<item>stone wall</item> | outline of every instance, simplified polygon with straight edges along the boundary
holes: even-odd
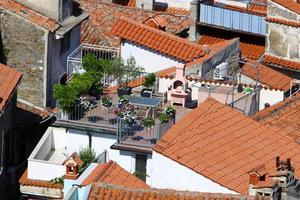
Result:
[[[279,17],[284,18],[290,20],[299,21],[300,19],[300,15],[297,14],[278,4],[271,1],[269,1],[268,4],[268,17]]]
[[[266,49],[266,53],[288,59],[296,60],[300,60],[299,52],[300,34],[300,29],[288,26],[273,23],[267,22],[267,34]],[[300,22],[300,15],[297,14],[276,3],[269,1],[268,6],[268,17],[277,17]]]
[[[41,29],[19,17],[13,14],[4,12],[2,14],[1,12],[0,27],[4,52],[6,58],[6,64],[10,66],[15,68],[23,73],[22,81],[19,87],[19,98],[23,99],[32,103],[43,108],[44,91],[43,87],[44,83],[43,77],[44,71],[45,59],[44,61],[46,38],[46,31]]]
[[[266,53],[272,55],[278,56],[283,58],[295,60],[300,61],[299,51],[300,35],[300,29],[288,26],[277,24],[272,23],[268,23],[267,26],[267,34],[266,49]]]
[[[236,40],[226,47],[222,49],[213,56],[204,62],[193,66],[186,69],[186,73],[187,75],[192,73],[200,75],[202,78],[207,79],[213,79],[214,70],[216,66],[223,62],[227,62],[229,64],[228,75],[228,76],[232,76],[239,72],[239,65],[238,61],[240,60],[240,44],[238,39],[236,39]]]

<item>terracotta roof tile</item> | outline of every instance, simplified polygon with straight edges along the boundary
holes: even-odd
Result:
[[[146,189],[150,187],[144,182],[118,165],[116,162],[110,161],[106,163],[99,164],[82,183],[83,186],[91,184],[97,182],[101,182],[114,185],[127,187],[128,188],[133,188]]]
[[[215,193],[203,193],[195,192],[181,191],[157,189],[142,190],[140,189],[131,189],[98,183],[93,185],[93,186],[89,196],[89,200],[128,200],[126,199],[135,200],[152,200],[150,199],[161,200],[171,199],[174,200],[230,200],[238,200],[242,199],[247,200],[254,200],[254,197],[249,197],[238,195],[227,194]]]
[[[298,142],[300,142],[300,120],[299,122],[300,116],[300,93],[295,96],[287,99],[270,107],[260,111],[253,115],[252,118],[256,120],[262,124],[272,127],[274,126],[283,131],[289,136],[290,136]]]
[[[266,20],[268,22],[275,23],[288,26],[299,28],[300,26],[300,22],[299,22],[288,20],[282,18],[272,17],[267,17]]]
[[[157,143],[154,147],[155,151],[167,157],[225,187],[241,194],[247,194],[249,185],[249,176],[248,172],[255,167],[264,163],[267,171],[276,171],[273,159],[277,156],[282,156],[291,157],[294,166],[296,170],[296,176],[300,176],[300,164],[294,163],[300,155],[299,146],[281,130],[274,127],[265,126],[238,112],[228,106],[224,105],[209,97],[205,102],[189,113],[181,120],[171,127]],[[185,154],[180,153],[183,149],[187,150]]]
[[[240,42],[240,46],[243,57],[244,56],[247,58],[257,60],[262,56],[265,51],[265,46],[260,44],[250,43],[250,41],[244,42],[242,39]],[[221,34],[219,36],[207,35],[201,35],[201,36],[198,42],[199,44],[204,45],[216,44],[227,40],[231,38],[232,39],[234,38],[232,37],[227,37]],[[254,41],[253,41],[251,42],[256,42]]]
[[[263,60],[262,58],[263,63],[274,66],[278,67],[283,68],[289,69],[296,70],[300,71],[300,62],[284,59],[276,56],[268,55],[264,55]]]
[[[166,12],[170,14],[188,15],[190,15],[190,11],[186,9],[182,8],[173,7],[161,5],[162,4],[154,4],[154,6],[153,10],[162,12]]]
[[[242,7],[238,6],[230,5],[225,4],[224,7],[229,9],[232,10],[236,10],[238,11],[247,13],[252,14],[263,16],[266,16],[267,14],[267,4],[263,5],[262,3],[262,5],[256,4],[247,4],[247,7]]]
[[[42,15],[39,13],[26,7],[19,3],[14,0],[0,0],[0,8],[2,8],[9,11],[14,13],[27,20],[48,30],[52,32],[53,32],[61,26],[54,20]]]
[[[188,28],[191,23],[191,21],[187,15],[177,15],[147,10],[118,5],[111,3],[105,3],[101,0],[76,0],[80,4],[80,8],[84,10],[89,13],[89,19],[82,25],[81,34],[82,38],[81,43],[87,43],[97,45],[108,45],[117,47],[120,45],[120,41],[118,37],[114,36],[111,32],[113,26],[118,20],[122,16],[126,17],[138,22],[143,23],[152,18],[160,16],[166,20],[166,31],[173,34],[177,34]]]
[[[80,168],[84,163],[77,154],[76,152],[75,152],[71,154],[68,158],[63,161],[62,165],[64,165],[70,158],[74,158],[73,159]]]
[[[290,89],[290,85],[292,78],[289,77],[284,74],[277,71],[271,68],[259,63],[256,63],[258,67],[258,78],[260,83],[265,85],[269,87],[281,90],[286,91]],[[251,78],[255,80],[256,80],[256,67],[249,65],[254,63],[252,60],[247,63],[242,66],[242,73]]]
[[[300,4],[298,3],[294,0],[270,0],[292,11],[298,14],[300,14]]]
[[[0,111],[2,110],[7,103],[18,84],[22,76],[20,72],[19,72],[15,69],[2,64],[0,64]]]
[[[27,173],[28,173],[27,169],[26,169],[23,174],[19,180],[19,182],[21,185],[30,186],[41,187],[50,188],[63,189],[63,184],[59,183],[52,183],[49,181],[45,181],[29,179],[27,177]]]
[[[189,62],[194,60],[205,55],[204,51],[202,50],[202,46],[189,42],[186,40],[168,33],[164,32],[148,26],[141,24],[129,19],[125,18],[120,18],[117,23],[113,26],[112,33],[119,37],[136,43],[145,46],[149,48],[167,55],[173,57],[182,61]],[[138,34],[140,29],[142,34]],[[151,40],[149,39],[147,42],[147,38],[153,38]],[[174,51],[175,47],[178,51]],[[176,47],[180,44],[179,48]],[[129,30],[135,30],[134,32]],[[158,38],[155,41],[154,38]]]

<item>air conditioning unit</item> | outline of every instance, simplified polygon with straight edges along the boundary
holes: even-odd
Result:
[[[223,62],[223,63],[220,64],[215,67],[214,74],[214,80],[222,80],[226,79],[228,71],[228,65],[229,67],[228,63]]]

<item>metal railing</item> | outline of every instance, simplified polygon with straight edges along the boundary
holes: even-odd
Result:
[[[175,122],[175,118],[170,118],[170,120],[166,123],[162,123],[158,120],[156,121],[154,126],[150,128],[144,127],[143,125],[143,121],[137,119],[134,123],[130,125],[126,123],[124,119],[118,119],[118,123],[117,142],[119,144],[142,147],[151,148],[172,126]]]
[[[257,92],[253,91],[252,92],[234,101],[229,104],[228,105],[232,107],[237,110],[238,110],[243,113],[247,116],[251,115],[256,112],[258,111],[258,104],[256,94],[258,94]]]
[[[211,25],[218,26],[230,29],[231,30],[235,30],[256,34],[261,35],[265,35],[266,33],[266,26],[265,17],[238,11],[228,9],[220,7],[203,4],[200,4],[199,23],[209,24]]]
[[[99,59],[111,59],[115,57],[119,57],[120,55],[120,48],[116,48],[107,46],[99,46],[88,44],[82,44],[78,47],[68,56],[67,61],[67,74],[68,78],[72,76],[73,73],[81,73],[82,71],[82,61],[84,56],[88,54],[90,54],[94,55]]]
[[[107,108],[102,105],[100,101],[91,101],[90,108],[86,108],[88,107],[81,104],[80,105],[79,99],[75,104],[72,112],[67,112],[61,109],[59,105],[57,105],[57,111],[55,115],[57,120],[60,121],[68,122],[72,123],[73,122],[81,124],[98,126],[105,127],[116,128],[117,126],[117,116],[114,112],[115,105],[110,107],[111,108]]]

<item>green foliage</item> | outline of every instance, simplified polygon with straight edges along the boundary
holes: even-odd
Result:
[[[143,71],[143,69],[137,66],[136,62],[134,58],[135,57],[131,57],[126,60],[127,61],[119,60],[114,60],[112,65],[114,69],[113,75],[115,76],[120,87],[127,87],[128,82],[133,80],[140,76]]]
[[[146,181],[146,177],[151,177],[145,173],[138,171],[136,171],[132,174],[137,177],[143,181],[145,182]]]
[[[123,104],[124,105],[128,104],[129,103],[129,99],[125,96],[121,96],[119,99],[119,103]]]
[[[154,126],[155,124],[155,122],[153,118],[151,117],[147,117],[146,120],[145,118],[143,122],[145,127],[150,128]]]
[[[169,122],[170,117],[169,116],[169,115],[165,113],[161,113],[159,117],[159,119],[161,123],[165,123]]]
[[[64,182],[64,177],[62,176],[63,177],[58,177],[50,180],[51,184],[55,184],[59,183],[63,184]]]
[[[89,147],[84,147],[86,148],[81,148],[78,155],[80,158],[84,163],[82,167],[83,168],[88,164],[92,162],[96,157],[96,153],[95,150]]]
[[[102,99],[102,104],[104,107],[108,107],[112,106],[112,99],[110,97],[106,96],[105,95]]]
[[[165,109],[165,113],[168,115],[170,116],[168,117],[174,117],[176,113],[176,111],[174,107],[170,106],[169,106]]]
[[[156,80],[156,77],[154,73],[149,74],[146,78],[145,76],[145,79],[143,85],[144,86],[147,88],[149,88],[153,86]]]
[[[58,85],[54,85],[54,96],[57,100],[61,108],[62,109],[67,112],[71,112],[74,108],[76,99],[76,90],[73,88],[66,85],[62,85],[56,84]]]

